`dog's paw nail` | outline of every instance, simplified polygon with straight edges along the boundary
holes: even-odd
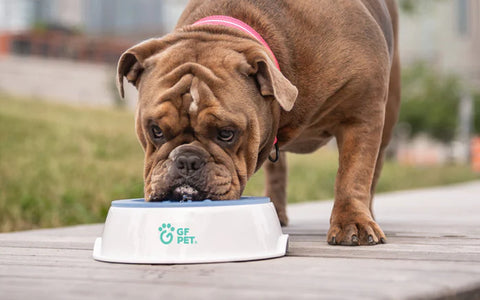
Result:
[[[368,238],[368,243],[371,245],[375,244],[375,243],[374,239],[372,235],[369,235]]]
[[[358,235],[353,235],[351,241],[353,245],[357,245],[359,244],[359,240],[357,236]]]
[[[380,240],[381,245],[382,244],[386,244],[386,239],[382,237]]]
[[[336,245],[336,238],[334,237],[333,236],[329,242],[330,245]]]

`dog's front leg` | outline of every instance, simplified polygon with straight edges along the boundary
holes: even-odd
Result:
[[[339,166],[335,186],[335,200],[330,222],[330,227],[327,237],[328,243],[332,245],[372,245],[385,242],[386,238],[382,230],[374,220],[370,211],[371,191],[373,176],[380,145],[383,123],[379,116],[377,120],[371,119],[367,121],[352,122],[342,125],[336,135],[339,151]]]
[[[287,165],[286,156],[285,152],[280,152],[280,156],[278,161],[274,163],[267,161],[264,163],[265,177],[265,193],[271,200],[274,204],[280,222],[282,226],[288,226],[288,219],[286,211],[287,199],[286,195],[287,175]]]

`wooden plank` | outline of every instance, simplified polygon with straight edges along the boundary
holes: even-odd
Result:
[[[45,240],[49,239],[54,240],[61,240],[88,239],[92,239],[92,235],[101,235],[103,228],[103,224],[93,224],[89,225],[82,225],[57,228],[44,229],[25,231],[8,233],[4,233],[0,234],[0,241],[5,240],[25,240],[26,238],[33,239],[38,239]]]
[[[70,242],[66,243],[64,242],[40,241],[30,241],[27,243],[20,241],[0,241],[0,247],[19,248],[29,248],[40,249],[44,248],[49,249],[55,249],[90,250],[92,249],[93,242]]]
[[[479,252],[480,244],[480,239],[474,240],[465,244],[461,244],[461,239],[455,239],[453,242],[448,239],[435,239],[436,242],[428,242],[428,240],[424,240],[420,243],[409,242],[409,239],[391,239],[389,244],[385,245],[379,245],[375,247],[333,247],[326,244],[324,237],[314,236],[304,236],[298,237],[294,235],[290,240],[287,256],[296,256],[327,257],[362,258],[373,258],[415,260],[426,260],[463,261],[480,262],[480,256]],[[0,261],[5,255],[22,257],[26,256],[47,257],[51,257],[60,255],[76,256],[79,251],[86,251],[91,254],[93,242],[82,248],[71,248],[61,245],[49,247],[38,247],[40,248],[0,246]]]
[[[104,284],[113,283],[117,291],[136,290],[135,296],[144,297],[153,292],[165,293],[163,289],[158,290],[158,286],[167,286],[171,289],[178,289],[177,296],[192,296],[191,289],[200,295],[207,292],[216,296],[223,296],[224,289],[228,289],[236,300],[241,298],[243,290],[256,291],[257,297],[272,294],[277,297],[297,295],[301,298],[308,298],[312,295],[340,295],[344,297],[354,296],[360,298],[377,296],[381,298],[392,297],[396,295],[409,296],[427,294],[431,291],[446,291],[479,283],[472,278],[479,277],[480,268],[469,263],[433,263],[418,265],[418,263],[389,260],[379,260],[367,265],[359,260],[331,258],[326,259],[286,257],[282,259],[245,263],[174,266],[129,266],[110,264],[104,264],[99,268],[92,269],[98,263],[88,262],[86,266],[60,263],[54,266],[37,266],[27,265],[4,269],[0,269],[0,289],[5,292],[19,287],[37,293],[55,290],[65,285],[74,284],[87,288],[87,284],[102,289]],[[453,269],[461,269],[461,272],[452,272]],[[210,287],[205,292],[202,287]],[[40,278],[40,282],[31,282]]]

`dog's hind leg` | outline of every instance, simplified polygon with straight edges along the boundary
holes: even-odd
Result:
[[[375,191],[383,166],[385,154],[385,151],[392,137],[394,127],[398,118],[398,114],[400,103],[400,72],[398,57],[392,68],[389,91],[385,115],[385,121],[380,148],[375,167],[374,175],[371,187],[371,192],[370,211],[373,217],[373,199]]]
[[[286,192],[287,182],[287,169],[286,152],[280,152],[280,156],[278,161],[274,163],[267,161],[264,163],[265,177],[265,194],[270,198],[274,205],[278,215],[280,222],[282,226],[288,226],[288,217],[286,212],[287,198]]]
[[[383,165],[384,159],[384,152],[392,137],[394,127],[397,121],[400,107],[401,93],[401,82],[400,63],[398,41],[398,13],[395,1],[389,0],[386,2],[391,16],[393,28],[395,46],[394,47],[394,52],[390,76],[388,95],[385,114],[385,120],[381,144],[378,156],[371,188],[371,195],[372,199],[370,202],[370,210],[373,217],[373,200],[375,189],[379,179]]]

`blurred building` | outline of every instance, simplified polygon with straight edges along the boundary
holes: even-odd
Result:
[[[74,28],[87,34],[100,35],[127,36],[136,36],[150,34],[161,35],[172,29],[188,0],[64,0],[0,0],[0,31],[18,32],[45,25],[54,25],[70,28]]]
[[[188,0],[0,0],[0,71],[0,91],[13,94],[84,105],[111,105],[119,102],[115,85],[115,65],[121,53],[140,40],[151,37],[159,37],[173,29]],[[136,89],[130,85],[126,85],[127,106],[134,108],[136,100]]]
[[[83,0],[84,22],[84,29],[86,33],[97,35],[111,35],[116,36],[141,35],[155,32],[156,34],[164,32],[163,19],[163,1],[155,0],[138,0],[134,1],[128,0]]]
[[[146,38],[162,36],[173,28],[187,1],[186,0],[42,0],[0,0],[0,54],[9,53],[19,55],[30,55],[110,63],[115,62],[123,51],[136,42]]]
[[[0,0],[0,31],[5,32],[14,32],[25,31],[43,24],[54,24],[61,25],[65,27],[82,27],[83,21],[83,13],[82,6],[84,5],[82,0]]]
[[[430,0],[421,0],[419,10],[413,14],[401,14],[400,25],[400,52],[402,59],[402,63],[407,64],[419,60],[427,61],[436,66],[439,70],[456,73],[473,87],[480,87],[480,0],[448,0],[444,1]]]

